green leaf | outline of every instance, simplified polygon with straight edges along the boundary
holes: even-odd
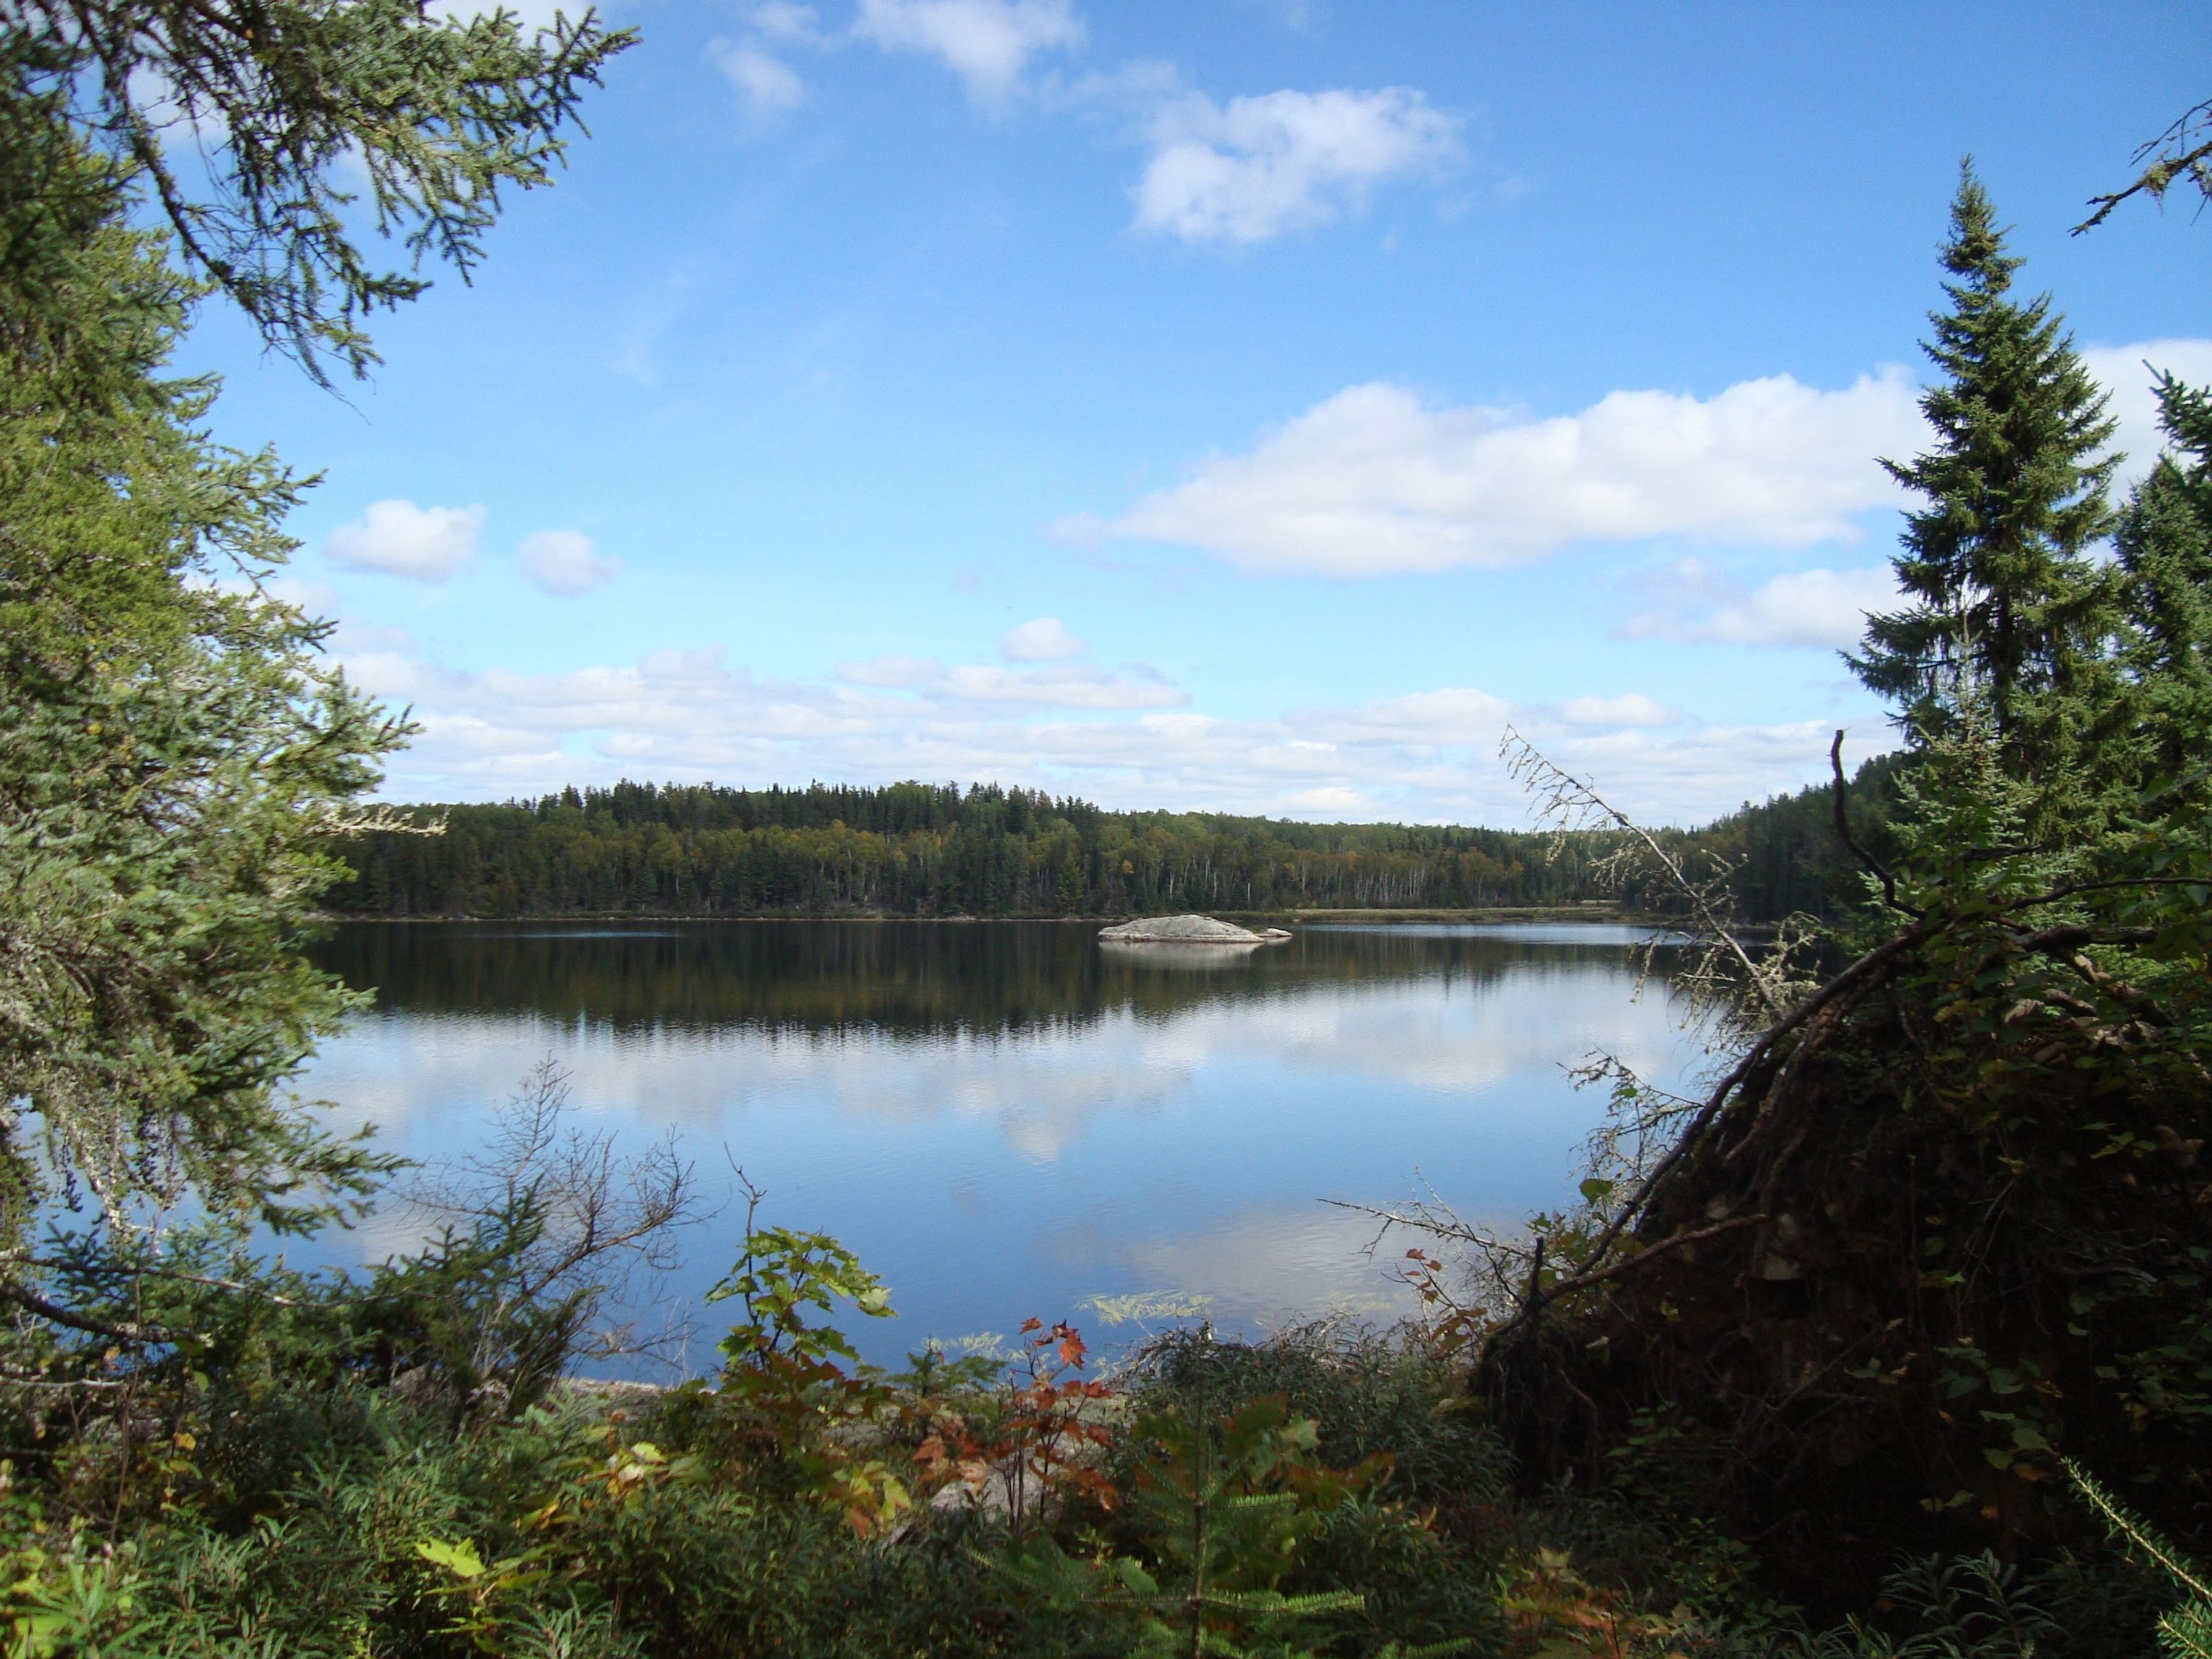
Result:
[[[415,1553],[422,1559],[445,1569],[463,1580],[473,1580],[484,1575],[485,1567],[473,1542],[465,1540],[456,1544],[433,1539],[417,1540],[414,1547]]]

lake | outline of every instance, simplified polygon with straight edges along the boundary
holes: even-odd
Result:
[[[734,1168],[767,1190],[763,1222],[836,1234],[890,1284],[901,1318],[854,1333],[871,1358],[892,1361],[930,1336],[949,1340],[1012,1332],[1025,1317],[1069,1318],[1108,1341],[1133,1334],[1132,1298],[1199,1310],[1219,1328],[1247,1333],[1337,1310],[1387,1321],[1407,1305],[1389,1268],[1409,1239],[1367,1255],[1374,1225],[1321,1200],[1389,1204],[1430,1188],[1465,1216],[1504,1223],[1571,1200],[1585,1138],[1605,1115],[1604,1091],[1575,1089],[1565,1068],[1603,1049],[1662,1084],[1686,1082],[1700,1057],[1663,982],[1638,989],[1633,930],[1592,925],[1315,927],[1261,951],[1101,945],[1094,922],[732,921],[613,924],[343,924],[318,948],[319,959],[377,1002],[320,1051],[301,1091],[334,1103],[342,1125],[374,1122],[383,1146],[434,1165],[482,1146],[495,1105],[548,1056],[567,1073],[578,1121],[633,1146],[673,1135],[720,1213],[686,1235],[684,1266],[655,1292],[663,1308],[688,1309],[727,1267],[742,1222]],[[337,1246],[368,1261],[408,1245],[419,1224],[380,1214]],[[708,1360],[720,1325],[708,1310],[691,1360]]]

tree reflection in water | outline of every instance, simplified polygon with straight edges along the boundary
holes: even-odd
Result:
[[[1361,1256],[1361,1226],[1316,1200],[1396,1201],[1423,1177],[1466,1212],[1506,1219],[1571,1194],[1579,1143],[1604,1112],[1602,1098],[1574,1091],[1563,1068],[1601,1047],[1666,1079],[1694,1060],[1662,984],[1638,998],[1628,929],[1587,927],[1304,928],[1287,945],[1170,962],[1151,947],[1103,949],[1094,923],[760,922],[343,924],[318,948],[320,960],[378,1002],[316,1061],[306,1085],[408,1154],[432,1161],[469,1151],[493,1103],[549,1053],[572,1074],[574,1099],[593,1122],[641,1137],[675,1131],[711,1188],[734,1158],[770,1188],[775,1221],[836,1232],[892,1283],[904,1318],[867,1334],[891,1359],[923,1337],[1009,1329],[1026,1315],[1081,1316],[1086,1298],[1169,1297],[1234,1329],[1336,1306],[1386,1316],[1395,1305],[1385,1263]],[[727,1263],[719,1223],[664,1295],[680,1305]],[[387,1219],[350,1241],[371,1257],[407,1242]]]

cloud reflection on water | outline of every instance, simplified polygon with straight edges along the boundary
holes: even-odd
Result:
[[[673,1131],[712,1190],[728,1182],[724,1152],[775,1192],[780,1221],[838,1232],[885,1272],[908,1317],[873,1340],[910,1347],[923,1333],[1009,1328],[1025,1314],[1067,1315],[1086,1297],[1168,1291],[1200,1297],[1224,1328],[1255,1328],[1334,1309],[1387,1320],[1407,1310],[1389,1262],[1360,1255],[1372,1226],[1318,1203],[1325,1196],[1384,1204],[1405,1197],[1423,1170],[1463,1212],[1510,1218],[1571,1191],[1577,1146],[1603,1112],[1603,1098],[1572,1089],[1563,1069],[1601,1048],[1662,1081],[1679,1081],[1693,1056],[1663,985],[1638,997],[1625,951],[1531,948],[1469,959],[1465,939],[1389,940],[1389,971],[1324,972],[1341,945],[1317,940],[1304,966],[1250,975],[1160,974],[1195,994],[1147,1001],[1143,976],[1082,1006],[1014,998],[1014,1016],[894,1028],[845,1014],[832,1022],[614,1019],[532,1006],[410,1006],[404,985],[317,1060],[307,1091],[338,1101],[342,1122],[378,1121],[393,1149],[430,1160],[470,1151],[490,1108],[549,1053],[566,1069],[583,1120],[636,1142]],[[409,1222],[393,1214],[354,1236],[364,1260],[405,1244]],[[696,1294],[724,1264],[726,1224],[671,1294]],[[532,951],[588,950],[589,941],[543,940]]]
[[[1161,1016],[1121,1011],[1079,1027],[1049,1025],[1013,1034],[951,1033],[925,1040],[870,1032],[654,1030],[631,1033],[526,1013],[471,1016],[369,1015],[330,1048],[313,1069],[311,1092],[334,1099],[343,1127],[374,1121],[387,1134],[407,1133],[418,1115],[504,1099],[524,1071],[550,1053],[570,1074],[576,1105],[609,1121],[699,1130],[732,1129],[732,1120],[762,1100],[806,1097],[854,1115],[915,1121],[944,1115],[996,1123],[1008,1145],[1032,1158],[1059,1158],[1101,1114],[1152,1111],[1203,1069],[1265,1063],[1470,1097],[1529,1066],[1570,1065],[1599,1048],[1646,1073],[1668,1069],[1681,1048],[1680,1009],[1662,989],[1632,1002],[1632,975],[1523,969],[1481,988],[1480,995],[1440,995],[1432,981],[1313,988],[1236,1004],[1198,1004]]]

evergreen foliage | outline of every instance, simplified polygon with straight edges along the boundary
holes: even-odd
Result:
[[[405,730],[357,694],[320,654],[328,627],[273,597],[270,581],[294,547],[281,526],[304,486],[270,454],[228,451],[202,427],[218,386],[167,368],[196,305],[219,291],[319,377],[328,357],[358,369],[371,360],[363,316],[421,291],[417,276],[376,273],[348,220],[347,168],[366,168],[378,233],[405,234],[414,256],[469,268],[506,185],[544,183],[580,89],[623,41],[586,19],[526,41],[511,14],[443,21],[404,0],[27,4],[0,9],[0,1299],[64,1326],[91,1316],[46,1295],[25,1236],[61,1204],[124,1259],[143,1265],[181,1206],[237,1226],[313,1227],[362,1197],[391,1161],[328,1139],[282,1085],[353,1000],[301,956],[303,933],[332,878],[331,837],[378,820],[357,806]]]
[[[1681,1100],[1624,1082],[1628,1156],[1581,1212],[1556,1218],[1484,1347],[1482,1384],[1534,1475],[1632,1462],[1655,1498],[1788,1545],[1770,1559],[1794,1592],[1849,1605],[1875,1589],[1852,1539],[2023,1556],[2083,1540],[2081,1518],[2052,1498],[2062,1455],[2111,1473],[2163,1529],[2199,1539],[2212,1524],[2212,1335],[2202,1291],[2212,1257],[2199,1153],[2212,1136],[2212,732],[2203,699],[2207,579],[2203,395],[2166,381],[2162,394],[2173,458],[2155,466],[2118,518],[2118,558],[2100,567],[2083,544],[2106,523],[2098,404],[2043,303],[2017,307],[1987,201],[1968,177],[1945,258],[1954,310],[1937,317],[1935,356],[1950,377],[1928,399],[1944,444],[1903,477],[1927,493],[1897,561],[1917,606],[1871,622],[1861,671],[1896,699],[1907,748],[1894,763],[1883,845],[1856,835],[1861,902],[1833,937],[1844,965],[1752,1032],[1701,1099]]]
[[[386,832],[362,836],[343,849],[356,878],[330,893],[329,907],[339,915],[492,916],[541,914],[1027,915],[1559,904],[1601,896],[1589,869],[1604,848],[1595,839],[1555,849],[1549,837],[1524,832],[1398,825],[1320,825],[1210,813],[1109,812],[1080,800],[995,787],[908,783],[877,789],[823,786],[755,790],[626,783],[503,805],[410,808],[411,817],[445,825],[435,839]]]
[[[2008,254],[1989,198],[1969,168],[1962,176],[1942,259],[1950,308],[1932,314],[1928,355],[1942,375],[1920,404],[1936,435],[1936,447],[1908,465],[1885,463],[1895,479],[1925,500],[1908,515],[1896,574],[1911,605],[1869,619],[1863,651],[1851,663],[1863,682],[1897,703],[1900,725],[1917,741],[1931,739],[1964,686],[1984,702],[2008,762],[2051,765],[2069,738],[2067,706],[2111,626],[2111,591],[2087,550],[2112,527],[2104,489],[2117,458],[2100,454],[2115,429],[2102,394],[2044,296],[2023,302],[2010,296],[2020,259]]]
[[[127,1225],[134,1203],[171,1206],[186,1191],[278,1225],[306,1220],[302,1187],[357,1188],[374,1162],[320,1142],[272,1091],[349,1005],[294,948],[317,897],[338,871],[320,836],[375,780],[375,761],[404,735],[319,658],[325,628],[268,595],[263,584],[290,549],[278,527],[299,487],[270,456],[226,453],[197,430],[214,388],[161,377],[184,316],[185,295],[149,237],[123,228],[121,203],[111,200],[64,284],[100,354],[21,352],[0,362],[0,849],[11,878],[0,891],[0,1095],[27,1109],[0,1133],[10,1226],[21,1227],[43,1200],[82,1184],[111,1227]]]
[[[145,203],[167,222],[185,270],[237,304],[268,342],[321,380],[331,359],[358,374],[376,359],[364,325],[370,313],[416,297],[428,284],[415,272],[429,258],[468,275],[498,214],[501,189],[547,185],[584,91],[635,34],[605,30],[590,9],[527,38],[512,11],[441,19],[408,0],[274,0],[186,5],[144,0],[22,0],[0,18],[0,212],[37,217],[45,234],[9,240],[0,264],[10,330],[35,326],[82,345],[94,332],[69,311],[66,275],[90,228],[125,197]],[[377,237],[402,239],[411,268],[380,271],[352,228],[361,192],[345,181],[359,173]]]
[[[1669,913],[1679,896],[1638,876],[1615,881],[1602,868],[1614,848],[1613,836],[1399,824],[1322,824],[1212,813],[1113,812],[1078,799],[991,785],[734,788],[624,783],[510,803],[406,808],[412,824],[444,826],[435,838],[388,830],[354,836],[338,848],[351,876],[329,890],[325,904],[337,915],[412,917],[570,915],[1086,915],[1198,909],[1268,913],[1314,909],[1455,909],[1617,903],[1632,912]],[[1832,918],[1859,898],[1856,868],[1833,832],[1833,800],[1823,787],[1747,805],[1699,830],[1659,832],[1699,877],[1725,869],[1745,921],[1768,924],[1796,913]],[[1859,770],[1850,806],[1856,835],[1885,847],[1896,763],[1879,757]]]
[[[2161,1640],[2171,1659],[2212,1659],[2212,1589],[2203,1573],[2069,1460],[2063,1465],[2069,1480],[2118,1540],[2148,1560],[2184,1598],[2180,1605],[2160,1617],[2159,1629]]]
[[[2168,446],[2121,512],[2114,537],[2124,620],[2119,665],[2124,693],[2106,708],[2096,731],[2099,768],[2142,792],[2179,788],[2205,799],[2203,734],[2212,728],[2212,394],[2161,374],[2157,392]]]

